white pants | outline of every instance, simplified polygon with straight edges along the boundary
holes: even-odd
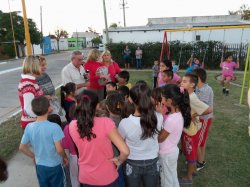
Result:
[[[179,187],[179,184],[177,176],[177,162],[179,153],[179,149],[177,148],[174,152],[161,155],[160,155],[159,159],[160,158],[161,169],[160,173],[161,181],[161,187]]]
[[[78,177],[79,176],[78,161],[77,155],[74,155],[70,154],[69,158],[69,162],[70,178],[72,187],[80,187],[80,183]]]

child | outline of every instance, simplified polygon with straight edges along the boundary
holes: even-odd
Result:
[[[161,185],[164,187],[170,186],[174,187],[179,186],[177,175],[177,162],[179,153],[178,144],[180,140],[182,132],[184,127],[188,128],[190,124],[191,120],[191,111],[188,92],[182,87],[179,87],[175,85],[168,85],[162,88],[162,102],[165,106],[170,108],[170,113],[167,118],[163,125],[163,129],[159,133],[158,140],[160,144],[160,151],[159,151],[161,167],[162,167],[161,176]]]
[[[229,95],[229,88],[230,82],[233,80],[234,76],[234,69],[239,68],[239,59],[237,59],[237,65],[233,60],[232,55],[228,55],[225,57],[225,61],[221,60],[220,66],[222,70],[222,75],[221,84],[223,88],[223,94],[227,95],[225,96]]]
[[[173,75],[173,71],[169,70],[164,70],[162,73],[162,79],[164,83],[165,84],[161,86],[167,85],[172,83]]]
[[[164,70],[168,70],[172,71],[173,67],[172,66],[172,62],[169,60],[165,60],[162,62],[160,62],[160,71],[158,75],[157,81],[158,87],[160,87],[165,84],[163,80],[162,73]],[[171,84],[177,84],[177,85],[181,83],[181,77],[179,76],[175,73],[174,72],[173,77],[171,81]]]
[[[97,106],[96,109],[96,111],[95,116],[98,117],[109,117],[109,113],[106,106],[106,100],[105,99],[101,101],[100,101]]]
[[[191,73],[189,73],[184,76],[182,80],[181,87],[183,87],[188,91],[189,95],[191,110],[192,121],[189,127],[188,128],[184,128],[182,138],[182,149],[186,157],[187,163],[188,161],[187,168],[187,175],[181,179],[180,179],[179,183],[182,184],[192,184],[192,176],[196,170],[197,157],[198,141],[198,133],[197,133],[200,128],[200,125],[198,115],[204,115],[208,114],[212,112],[212,108],[211,108],[206,104],[198,99],[197,95],[193,92],[195,88],[198,83],[198,78],[195,74]]]
[[[199,58],[198,60],[198,57],[194,57],[193,53],[187,63],[188,67],[189,66],[186,71],[186,73],[190,73],[191,72],[195,69],[200,68],[204,68],[204,63],[203,61],[201,65]]]
[[[176,60],[172,60],[171,63],[172,61],[173,73],[178,73],[179,69],[179,67],[176,63]]]
[[[76,98],[76,92],[77,88],[75,83],[71,82],[68,83],[64,86],[61,87],[61,105],[64,109],[66,113],[66,118],[68,123],[72,120],[69,116],[71,115],[69,115],[70,111],[70,107],[71,109],[72,105],[74,105],[76,101],[75,96]]]
[[[128,71],[124,70],[122,71],[118,74],[118,81],[117,85],[119,89],[120,86],[127,86],[130,90],[132,86],[131,83],[128,82],[130,77],[130,75]]]
[[[206,162],[205,161],[205,157],[206,141],[208,134],[209,129],[212,122],[213,114],[214,113],[211,113],[200,117],[200,120],[202,124],[201,130],[199,132],[198,152],[197,157],[197,171],[198,171],[204,168]],[[205,70],[203,69],[197,68],[199,69],[195,69],[194,72],[198,77],[198,83],[195,92],[199,99],[208,105],[209,105],[209,107],[213,109],[213,100],[214,96],[212,88],[206,83],[206,81],[207,75]]]
[[[124,97],[125,101],[127,101],[129,97],[129,88],[126,86],[121,86],[116,90]]]
[[[153,72],[153,88],[156,88],[157,84],[157,78],[159,71],[159,61],[155,60],[157,61],[154,61],[154,64],[152,68]]]
[[[117,90],[117,86],[116,83],[112,82],[107,82],[106,85],[106,90],[107,94],[108,92]]]
[[[33,99],[31,103],[32,108],[33,112],[37,115],[36,121],[29,124],[26,128],[23,135],[19,149],[23,153],[33,159],[36,166],[36,170],[39,183],[40,186],[46,186],[50,185],[53,186],[64,187],[64,174],[62,166],[62,160],[65,166],[68,164],[68,159],[61,144],[61,141],[64,135],[61,129],[57,124],[47,121],[48,114],[52,111],[52,107],[50,106],[49,101],[45,96],[41,96]],[[34,151],[34,152],[30,151],[29,145],[30,143]]]

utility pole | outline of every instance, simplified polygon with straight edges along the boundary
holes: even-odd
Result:
[[[109,39],[108,28],[107,20],[106,9],[105,0],[103,0],[103,6],[104,12],[105,26],[105,31],[106,39],[106,43],[109,43]]]
[[[10,4],[9,0],[8,1],[10,16],[11,25],[13,37],[13,43],[16,57],[14,58],[18,59],[17,50],[16,45],[15,34],[13,25],[12,12],[11,14]]]
[[[30,35],[29,30],[27,17],[26,13],[25,0],[22,0],[23,17],[24,22],[25,36],[26,43],[27,49],[27,56],[28,56],[32,55],[31,44]]]
[[[126,4],[124,0],[121,1],[123,1],[121,5],[122,5],[123,13],[124,23],[124,27],[126,27],[126,19],[125,16],[126,18],[125,13],[125,9],[129,7],[126,7],[127,3],[126,1]]]
[[[42,56],[44,54],[44,50],[43,39],[43,30],[42,17],[42,6],[40,6],[40,13],[41,27],[41,42],[42,52]]]

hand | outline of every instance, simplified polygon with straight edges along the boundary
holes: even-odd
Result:
[[[159,102],[158,103],[156,106],[156,111],[162,114],[163,116],[164,114],[164,112],[165,108],[163,104]]]
[[[118,171],[120,165],[122,164],[119,159],[119,157],[115,157],[109,160],[112,161],[115,165]]]
[[[64,156],[63,161],[64,166],[67,166],[69,163],[68,159],[69,158],[65,157]]]

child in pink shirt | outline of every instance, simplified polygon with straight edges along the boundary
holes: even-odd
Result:
[[[237,59],[237,63],[233,61],[232,55],[228,55],[225,57],[225,61],[221,61],[220,66],[222,70],[222,73],[221,84],[223,87],[223,94],[225,94],[227,96],[229,93],[229,87],[230,83],[234,78],[234,69],[239,68],[239,59]]]

